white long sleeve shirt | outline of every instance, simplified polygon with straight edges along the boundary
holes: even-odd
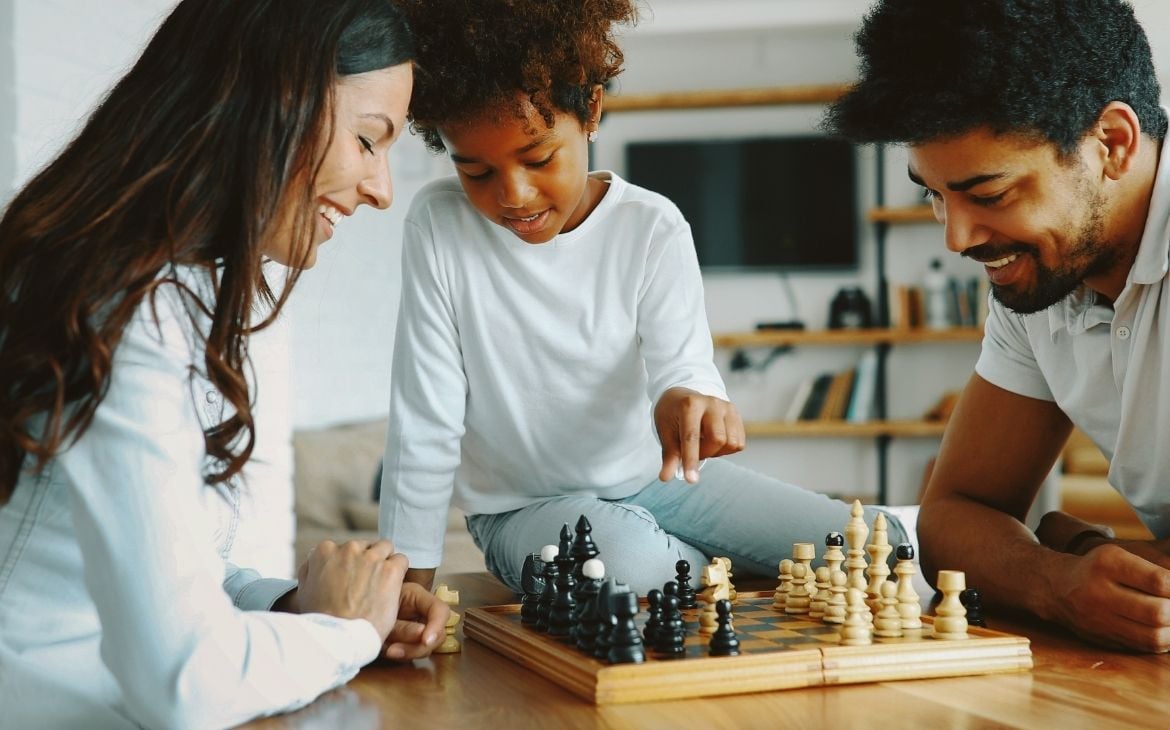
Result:
[[[380,638],[368,621],[267,612],[274,600],[295,584],[268,580],[225,563],[236,523],[238,502],[229,490],[208,488],[200,479],[205,459],[202,425],[219,420],[223,401],[198,374],[203,357],[172,287],[157,299],[160,324],[154,324],[146,302],[115,352],[110,385],[89,429],[38,476],[22,475],[11,499],[0,511],[0,723],[6,727],[165,728],[221,727],[301,706],[349,679],[379,652]]]
[[[417,568],[438,567],[449,502],[470,513],[496,513],[517,509],[549,497],[571,494],[623,499],[652,482],[661,466],[661,450],[652,426],[652,406],[667,389],[680,386],[726,399],[724,384],[713,362],[713,348],[704,306],[702,283],[689,225],[666,198],[630,184],[608,171],[591,174],[609,184],[603,199],[580,225],[544,244],[531,245],[484,218],[470,204],[455,177],[433,182],[416,195],[406,221],[403,260],[403,292],[394,352],[390,422],[382,488],[381,529]]]

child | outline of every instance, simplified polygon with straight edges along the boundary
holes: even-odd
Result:
[[[404,124],[412,81],[412,42],[401,12],[382,0],[186,0],[177,4],[132,69],[115,86],[69,146],[17,194],[0,220],[0,706],[5,727],[223,727],[301,706],[346,681],[381,652],[396,658],[422,657],[439,645],[449,611],[442,602],[404,579],[408,563],[387,541],[320,544],[299,571],[300,582],[261,579],[255,572],[224,564],[238,522],[239,478],[254,441],[247,343],[258,298],[274,304],[261,272],[264,258],[306,269],[342,219],[362,204],[384,209],[391,202],[387,155]]]
[[[713,458],[736,452],[744,446],[743,426],[715,367],[698,266],[688,225],[669,201],[605,171],[588,172],[587,146],[597,135],[606,84],[619,73],[623,56],[612,35],[613,27],[636,18],[632,1],[479,0],[402,0],[419,48],[418,73],[410,111],[413,127],[434,151],[447,150],[459,174],[420,190],[407,217],[403,261],[403,291],[393,366],[390,425],[381,495],[381,531],[411,558],[409,579],[429,585],[439,561],[449,501],[470,513],[466,523],[491,572],[518,591],[524,557],[555,540],[562,524],[587,515],[608,573],[642,593],[675,577],[675,562],[686,558],[696,571],[714,555],[730,557],[738,571],[772,575],[795,541],[819,541],[849,521],[847,505]],[[891,518],[891,541],[906,537],[899,521]],[[672,478],[681,466],[686,482]]]

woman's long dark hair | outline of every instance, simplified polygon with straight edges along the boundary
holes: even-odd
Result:
[[[247,373],[247,334],[269,323],[285,302],[299,266],[276,297],[261,272],[265,239],[292,209],[302,262],[315,213],[312,183],[331,135],[332,90],[339,77],[409,62],[413,55],[411,36],[399,11],[387,0],[183,0],[165,20],[131,70],[114,87],[66,149],[19,192],[0,219],[0,505],[8,500],[27,457],[37,471],[87,429],[109,385],[113,354],[132,315],[164,282],[180,286],[176,266],[203,265],[214,278],[214,304],[184,291],[193,324],[199,313],[211,320],[204,337],[206,374],[235,413],[205,432],[206,451],[216,465],[204,478],[211,483],[230,480],[246,463],[255,439]],[[262,323],[253,323],[256,304],[267,303],[271,313]]]

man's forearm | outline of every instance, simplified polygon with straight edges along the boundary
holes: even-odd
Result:
[[[1013,516],[983,504],[957,496],[926,501],[920,512],[918,528],[924,575],[932,585],[939,569],[957,569],[965,571],[968,585],[978,587],[988,603],[1021,608],[1049,620],[1056,615],[1050,602],[1056,593],[1050,583],[1059,579],[1064,567],[1077,558],[1046,548],[1027,527]]]

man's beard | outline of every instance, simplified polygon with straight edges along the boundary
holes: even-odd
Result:
[[[1103,240],[1104,221],[1099,197],[1089,201],[1090,215],[1076,236],[1070,248],[1061,254],[1061,264],[1056,269],[1043,266],[1035,247],[1025,244],[1015,244],[1010,248],[1022,256],[1032,256],[1035,268],[1035,282],[1030,288],[1024,289],[992,285],[992,294],[1001,304],[1019,314],[1030,314],[1044,310],[1056,304],[1080,287],[1085,278],[1105,273],[1115,265],[1121,254],[1119,247]]]

